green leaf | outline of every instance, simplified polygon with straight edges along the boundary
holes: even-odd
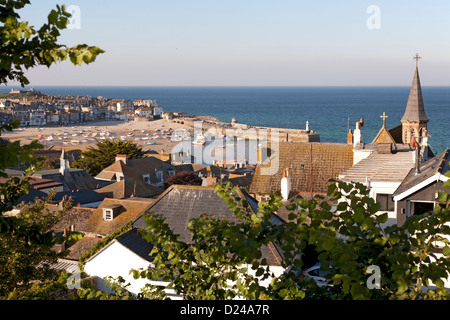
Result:
[[[436,200],[439,203],[445,205],[449,202],[449,196],[446,192],[442,190],[438,190],[438,194]]]
[[[386,213],[388,212],[384,213],[380,215],[379,214],[376,218],[377,222],[381,223],[379,224],[385,223],[388,219],[388,213]]]
[[[355,208],[353,217],[354,217],[355,222],[356,222],[361,224],[367,216],[365,213],[365,209],[362,207],[358,207],[356,208]]]
[[[442,250],[443,254],[446,256],[450,256],[450,247],[446,245]]]

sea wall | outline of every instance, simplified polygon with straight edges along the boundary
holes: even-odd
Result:
[[[181,119],[172,119],[171,122],[182,123],[193,128],[201,128],[205,132],[210,132],[217,135],[222,134],[228,136],[240,137],[246,139],[268,139],[277,137],[280,142],[320,142],[320,136],[318,133],[311,130],[305,131],[307,130],[281,128],[269,127],[260,127],[258,126],[252,127],[245,124],[233,123],[232,124],[219,122],[220,123],[206,122],[207,121],[202,122],[198,119],[194,118],[183,118]]]

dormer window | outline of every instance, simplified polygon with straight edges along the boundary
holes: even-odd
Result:
[[[113,220],[113,209],[109,209],[105,208],[103,210],[103,220]]]
[[[120,214],[122,206],[120,205],[111,205],[113,206],[109,206],[102,209],[103,211],[103,220],[107,221],[111,221]]]
[[[150,183],[150,175],[148,174],[144,174],[143,176],[142,174],[143,181],[148,184]]]
[[[161,171],[157,171],[156,174],[156,178],[158,182],[163,182],[163,172]]]

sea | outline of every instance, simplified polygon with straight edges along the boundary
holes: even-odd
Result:
[[[306,87],[217,87],[213,86],[207,87],[99,86],[33,86],[34,89],[48,95],[101,96],[108,98],[143,99],[157,100],[158,104],[166,111],[184,112],[195,115],[213,116],[224,122],[230,122],[233,117],[237,122],[255,126],[262,126],[282,128],[305,129],[308,121],[309,129],[319,133],[321,142],[346,142],[348,129],[354,129],[356,123],[363,117],[362,138],[363,142],[370,143],[381,128],[383,111],[387,115],[386,126],[392,128],[400,124],[400,120],[404,113],[410,90],[410,86],[386,87]],[[429,119],[428,128],[430,146],[436,155],[444,151],[450,146],[450,87],[423,86],[422,90],[426,114]],[[0,92],[9,92],[12,87],[0,87]]]

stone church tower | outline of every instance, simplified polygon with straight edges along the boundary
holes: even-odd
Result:
[[[404,115],[401,119],[402,127],[402,143],[410,143],[413,136],[415,137],[416,141],[420,143],[422,142],[422,138],[427,137],[427,124],[429,120],[426,115],[425,112],[423,100],[418,69],[417,63],[420,58],[417,53],[414,58],[416,61],[416,67],[414,76],[410,91],[409,97],[407,103]]]

